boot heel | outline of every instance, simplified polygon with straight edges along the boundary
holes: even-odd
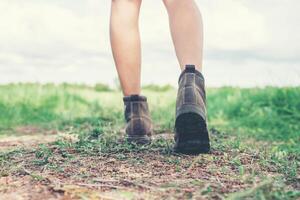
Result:
[[[175,139],[176,144],[174,148],[175,152],[183,153],[187,154],[191,154],[208,153],[210,150],[209,134],[207,129],[207,125],[205,121],[201,115],[195,112],[186,112],[188,113],[183,113],[177,116],[175,123],[175,127],[177,134]]]

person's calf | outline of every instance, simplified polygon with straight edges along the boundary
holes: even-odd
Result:
[[[125,95],[140,94],[141,54],[141,48],[139,31],[138,22],[139,14],[140,10],[141,0],[113,0],[112,3],[110,25],[110,31],[111,45],[114,59],[119,77],[122,90]]]
[[[201,71],[202,69],[203,33],[202,17],[197,5],[194,0],[164,0],[165,6],[168,12],[171,32],[172,37],[177,56],[181,69],[184,70],[186,63],[192,63],[196,66],[197,70]]]

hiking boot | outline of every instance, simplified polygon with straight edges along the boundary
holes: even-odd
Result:
[[[181,74],[179,80],[179,86],[176,107],[175,134],[175,143],[174,150],[181,153],[190,154],[206,153],[210,151],[209,135],[207,127],[206,119],[206,98],[204,78],[200,72],[196,70],[194,65],[187,65],[185,69]]]
[[[135,95],[130,95],[132,96],[127,96],[123,98],[124,103],[125,107],[125,119],[127,123],[126,128],[126,138],[127,142],[131,143],[142,144],[147,144],[151,143],[152,125],[152,121],[151,121],[148,107],[147,98],[143,96]]]

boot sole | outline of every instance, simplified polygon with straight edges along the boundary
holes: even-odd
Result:
[[[146,145],[152,144],[151,143],[151,138],[147,136],[127,136],[126,139],[127,142],[131,144]]]
[[[186,154],[193,154],[208,153],[210,150],[209,132],[208,131],[206,122],[196,106],[189,106],[187,107],[183,107],[179,113],[176,118],[175,125],[175,130],[177,135],[174,148],[175,152]]]

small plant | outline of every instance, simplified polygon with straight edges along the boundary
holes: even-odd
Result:
[[[35,156],[37,160],[34,160],[34,163],[38,165],[45,165],[49,163],[49,159],[53,154],[52,150],[47,146],[43,144],[38,146],[40,147],[37,150],[36,148]]]

